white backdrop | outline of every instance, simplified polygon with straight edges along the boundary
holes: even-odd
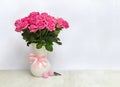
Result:
[[[14,23],[16,19],[26,16],[32,11],[47,12],[52,15],[56,17],[62,17],[67,20],[69,21],[70,27],[69,29],[62,31],[59,37],[60,37],[63,44],[64,45],[60,46],[55,45],[54,47],[54,51],[50,53],[49,54],[49,59],[52,65],[52,69],[59,70],[68,70],[89,69],[120,69],[120,0],[0,0],[0,69],[27,69],[29,68],[28,57],[27,57],[30,52],[31,52],[31,48],[26,46],[26,42],[22,39],[21,34],[14,31],[15,27],[14,28]]]

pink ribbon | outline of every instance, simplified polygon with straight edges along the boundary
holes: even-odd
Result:
[[[47,64],[46,61],[43,59],[47,57],[45,56],[39,56],[32,54],[29,55],[30,62],[32,65],[35,64],[37,64],[39,68],[43,66],[44,68]]]

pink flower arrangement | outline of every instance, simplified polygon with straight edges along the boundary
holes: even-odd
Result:
[[[69,26],[68,22],[61,18],[56,18],[52,16],[47,14],[48,13],[41,13],[41,14],[38,12],[33,12],[29,14],[30,15],[21,19],[18,19],[15,23],[16,29],[15,30],[16,32],[20,32],[25,29],[29,29],[30,32],[36,32],[37,30],[41,30],[46,28],[47,29],[50,31],[53,31],[57,28],[68,28]]]
[[[40,14],[39,12],[32,12],[26,17],[22,18],[15,21],[15,27],[16,27],[15,31],[18,32],[22,32],[23,39],[26,40],[28,46],[30,45],[28,44],[35,43],[36,43],[36,48],[40,49],[42,46],[46,46],[45,47],[48,51],[52,51],[53,49],[52,44],[53,46],[53,42],[54,42],[60,45],[63,44],[60,41],[60,39],[58,37],[59,32],[64,28],[67,28],[65,29],[69,28],[69,25],[67,21],[61,18],[56,18],[46,13],[45,12]]]

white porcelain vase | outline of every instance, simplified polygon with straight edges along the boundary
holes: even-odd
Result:
[[[50,64],[47,58],[47,51],[44,46],[42,48],[38,49],[36,48],[36,44],[32,44],[33,50],[34,51],[34,55],[31,56],[34,56],[30,58],[34,58],[29,60],[32,61],[30,67],[31,72],[34,76],[38,77],[42,77],[43,75],[44,74],[49,72],[50,70]]]

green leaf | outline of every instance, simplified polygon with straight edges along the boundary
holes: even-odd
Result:
[[[42,48],[43,44],[41,43],[37,43],[36,46],[37,50],[38,49]]]
[[[43,36],[44,36],[46,32],[46,29],[45,29],[41,30],[42,37]]]
[[[62,45],[62,42],[55,42],[59,45]]]
[[[44,46],[46,42],[45,41],[45,40],[42,40],[41,42]]]
[[[28,45],[32,43],[31,42],[27,42],[27,46],[30,46]]]
[[[54,32],[54,34],[58,36],[58,34],[59,34],[61,29],[56,29]]]
[[[57,76],[61,76],[61,74],[56,72],[54,72],[54,75]]]
[[[47,36],[46,39],[46,44],[53,45],[53,37]]]
[[[31,43],[32,42],[34,41],[34,37],[32,35],[30,38]]]
[[[52,45],[53,45],[52,41],[46,41],[47,44]]]
[[[48,44],[46,44],[45,47],[48,51],[53,51],[53,49],[52,45]]]
[[[59,40],[61,39],[57,38],[58,41],[61,41]]]

